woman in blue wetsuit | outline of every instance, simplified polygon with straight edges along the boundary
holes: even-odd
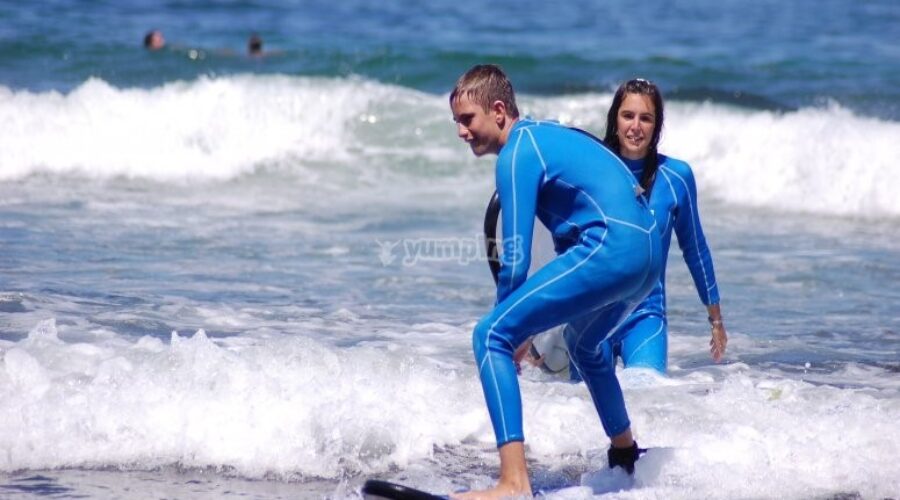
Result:
[[[665,284],[665,266],[673,232],[677,235],[678,243],[701,301],[707,307],[707,316],[711,329],[710,354],[717,363],[725,352],[727,336],[722,317],[718,289],[710,250],[705,239],[698,212],[696,183],[690,165],[680,160],[659,154],[657,150],[664,118],[663,100],[658,87],[645,79],[635,79],[622,84],[617,91],[607,116],[607,129],[603,141],[620,155],[643,187],[660,231],[664,258],[663,271],[658,282],[647,298],[636,308],[621,327],[621,340],[614,348],[626,367],[648,367],[664,373],[667,367],[667,330]]]
[[[498,498],[531,494],[525,459],[520,392],[512,353],[530,336],[557,325],[567,324],[565,339],[572,361],[585,382],[611,445],[608,454],[611,466],[621,466],[631,473],[640,452],[633,438],[621,388],[616,377],[609,337],[658,282],[662,259],[659,232],[636,179],[619,158],[593,137],[555,123],[520,119],[512,87],[503,71],[493,65],[478,65],[469,70],[458,81],[449,99],[459,137],[467,142],[475,155],[498,154],[495,175],[502,211],[502,251],[495,308],[477,324],[472,335],[475,359],[500,454],[501,468],[498,484],[490,490],[461,495],[465,498]],[[528,277],[535,216],[552,233],[558,256]]]
[[[607,115],[607,126],[604,141],[627,165],[644,190],[661,235],[663,255],[663,271],[658,282],[648,296],[628,317],[611,340],[613,347],[611,354],[622,359],[625,367],[646,367],[664,374],[667,368],[667,328],[665,286],[665,266],[673,231],[677,236],[679,245],[702,303],[706,306],[708,319],[711,329],[710,354],[717,363],[725,352],[727,337],[719,303],[719,296],[711,254],[702,230],[697,203],[697,189],[692,171],[687,163],[658,153],[657,149],[664,120],[663,98],[656,84],[643,79],[635,79],[622,84],[616,92]],[[536,339],[534,346],[552,346],[562,342],[551,337],[560,333],[551,331],[546,338]],[[572,378],[579,379],[577,371],[572,371]],[[516,355],[520,358],[526,354],[523,349]]]

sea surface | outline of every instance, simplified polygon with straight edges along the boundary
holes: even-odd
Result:
[[[493,438],[471,352],[471,329],[494,302],[493,283],[483,256],[482,215],[493,189],[492,158],[475,159],[455,134],[446,96],[458,76],[475,63],[501,63],[515,83],[522,112],[602,133],[615,85],[636,75],[657,81],[668,100],[661,151],[691,163],[699,185],[702,220],[713,253],[730,342],[724,363],[709,360],[706,315],[675,245],[669,267],[670,371],[665,378],[640,370],[619,371],[638,442],[652,448],[631,480],[605,468],[606,439],[584,387],[526,366],[521,375],[527,443],[535,487],[549,498],[770,498],[813,499],[900,498],[900,24],[900,5],[894,0],[775,0],[519,1],[95,1],[0,2],[0,498],[357,498],[364,479],[378,477],[442,493],[488,486],[499,472]],[[161,29],[169,44],[159,52],[144,51],[141,38],[151,28]],[[251,32],[263,36],[266,55],[249,58],[243,49]]]

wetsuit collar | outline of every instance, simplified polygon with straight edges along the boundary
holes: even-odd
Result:
[[[524,117],[516,119],[516,120],[509,132],[509,135],[512,135],[516,130],[520,128],[534,123],[534,121],[529,117]]]
[[[504,143],[501,150],[508,144],[510,137],[512,137],[517,130],[530,124],[533,124],[533,120],[527,117],[523,118],[518,118],[513,125],[508,131],[504,139]]]
[[[645,158],[635,160],[622,157],[622,160],[634,175],[639,178],[643,171]]]

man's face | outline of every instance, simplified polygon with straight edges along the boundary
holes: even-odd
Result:
[[[475,103],[466,95],[461,95],[450,104],[454,120],[457,124],[457,132],[459,137],[467,142],[475,155],[480,156],[490,153],[498,153],[502,146],[501,141],[502,130],[500,125],[501,113],[493,109],[486,111],[479,105]]]

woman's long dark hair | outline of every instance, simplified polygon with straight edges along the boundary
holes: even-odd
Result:
[[[644,160],[643,174],[639,182],[648,197],[656,175],[659,161],[657,147],[660,139],[664,118],[664,111],[662,95],[657,86],[648,80],[638,78],[624,83],[617,89],[607,115],[607,124],[604,139],[604,143],[616,153],[620,155],[620,144],[617,134],[617,115],[626,94],[636,94],[649,96],[654,104],[656,120],[647,155]]]

